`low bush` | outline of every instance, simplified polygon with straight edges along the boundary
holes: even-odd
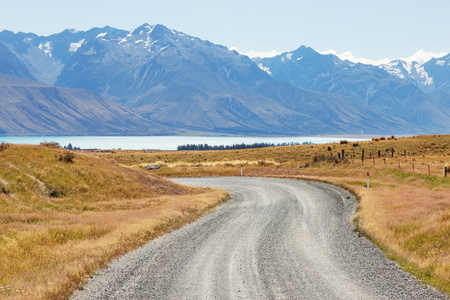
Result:
[[[0,193],[5,194],[9,194],[9,192],[7,188],[0,182]]]
[[[44,141],[40,143],[40,145],[45,147],[52,148],[59,148],[60,146],[60,144],[54,141]]]
[[[10,144],[3,142],[0,144],[0,152],[4,151],[5,150],[10,147]]]
[[[73,152],[69,151],[65,151],[63,154],[59,155],[59,161],[65,162],[68,163],[73,163],[73,159],[75,158],[75,154]]]
[[[267,165],[267,164],[266,160],[262,159],[263,160],[258,160],[258,165],[263,166]]]

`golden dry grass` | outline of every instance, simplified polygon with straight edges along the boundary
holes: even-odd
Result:
[[[355,192],[360,198],[359,207],[355,219],[357,227],[403,266],[407,270],[442,290],[450,294],[450,177],[444,177],[444,167],[450,165],[450,135],[435,135],[404,138],[389,137],[384,139],[380,137],[367,142],[318,145],[306,145],[244,150],[214,151],[118,151],[114,153],[92,153],[92,155],[101,156],[132,169],[142,169],[145,165],[159,163],[162,167],[152,173],[164,176],[239,176],[242,163],[245,176],[268,176],[301,178],[325,181],[343,186]],[[370,173],[371,189],[366,188],[366,173]],[[336,159],[338,153],[342,154],[343,149],[345,153],[344,160]],[[364,149],[365,161],[360,160]]]
[[[112,259],[127,252],[164,233],[176,229],[208,212],[225,199],[226,194],[219,190],[184,187],[167,181],[159,177],[121,167],[114,163],[76,152],[73,164],[58,160],[64,150],[54,147],[32,146],[12,146],[0,152],[0,297],[15,299],[57,299],[65,297],[78,287],[98,269],[105,266]]]

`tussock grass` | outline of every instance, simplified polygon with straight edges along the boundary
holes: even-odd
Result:
[[[163,164],[162,168],[151,173],[166,176],[239,176],[242,163],[244,176],[266,176],[300,178],[325,181],[344,187],[356,193],[359,199],[359,207],[355,216],[355,227],[386,251],[387,255],[398,261],[405,269],[445,292],[450,293],[450,177],[444,177],[444,167],[450,163],[450,135],[435,135],[398,138],[393,136],[376,138],[370,141],[351,143],[346,141],[323,145],[304,145],[256,149],[220,151],[159,151],[150,153],[141,151],[118,151],[114,153],[92,153],[109,159],[123,166],[139,169],[158,161]],[[370,173],[370,189],[366,188],[367,173]],[[260,161],[270,161],[272,164],[254,163]],[[364,161],[360,158],[364,149]]]
[[[226,198],[226,194],[219,190],[185,187],[145,173],[121,167],[115,163],[79,153],[68,164],[58,158],[66,153],[62,149],[52,144],[37,146],[22,146],[12,145],[0,153],[0,297],[15,299],[59,299],[67,296],[112,259],[127,252],[164,233],[176,229],[210,211]]]

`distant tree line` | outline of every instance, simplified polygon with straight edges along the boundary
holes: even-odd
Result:
[[[223,145],[214,145],[214,146],[206,144],[193,144],[179,145],[176,149],[182,151],[187,150],[194,150],[198,151],[207,150],[237,150],[244,149],[259,148],[274,147],[285,146],[300,145],[300,143],[294,142],[288,143],[277,143],[279,144],[271,143],[257,143],[249,144],[241,143],[243,144]],[[301,144],[313,144],[310,142],[304,142]]]
[[[71,143],[70,143],[66,146],[64,146],[64,149],[73,150],[81,150],[80,147],[73,147]]]

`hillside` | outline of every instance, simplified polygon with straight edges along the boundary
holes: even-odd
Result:
[[[0,135],[104,135],[133,134],[138,135],[164,133],[168,132],[164,127],[149,120],[144,119],[124,109],[115,103],[95,93],[85,90],[53,87],[39,82],[20,78],[9,75],[0,74],[0,131]]]
[[[226,195],[219,190],[184,187],[155,176],[121,167],[114,163],[77,152],[68,152],[50,143],[37,146],[0,144],[0,266],[0,299],[65,299],[95,272],[117,257],[142,245],[166,232],[176,229],[208,212],[216,205],[223,202]]]
[[[22,78],[34,79],[30,72],[7,46],[0,42],[0,74],[5,74],[12,75],[17,77]]]

